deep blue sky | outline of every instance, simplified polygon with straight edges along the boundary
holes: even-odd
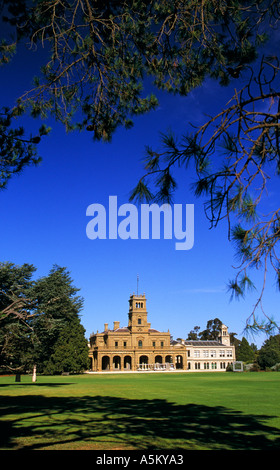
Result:
[[[248,295],[245,300],[231,302],[226,287],[228,280],[234,277],[234,249],[227,239],[227,226],[225,222],[211,230],[203,212],[203,201],[195,198],[188,188],[193,180],[191,174],[181,173],[175,202],[182,204],[195,204],[195,246],[189,251],[175,251],[175,240],[89,240],[86,235],[86,228],[89,218],[85,216],[89,204],[98,203],[108,207],[108,196],[116,195],[120,204],[128,202],[130,192],[141,176],[145,145],[159,147],[159,132],[172,128],[179,135],[187,130],[189,121],[200,125],[204,120],[204,113],[212,114],[220,107],[224,106],[231,93],[230,89],[221,89],[217,83],[207,82],[203,87],[192,92],[186,99],[160,93],[160,106],[155,112],[136,118],[134,127],[130,130],[118,129],[110,144],[94,143],[89,132],[66,134],[61,124],[51,123],[52,133],[42,140],[38,150],[44,161],[37,167],[28,168],[18,177],[13,178],[8,185],[8,189],[0,194],[0,218],[1,261],[10,261],[16,264],[31,263],[37,267],[36,277],[47,275],[54,263],[67,268],[85,301],[81,321],[86,330],[87,338],[95,330],[103,331],[104,323],[112,327],[114,319],[120,321],[122,327],[127,325],[128,298],[137,289],[137,274],[139,274],[139,293],[146,292],[149,320],[154,328],[165,332],[169,329],[174,338],[187,336],[188,332],[196,325],[204,329],[208,320],[218,317],[241,339],[243,335],[243,328],[257,298],[257,293]],[[27,89],[37,66],[32,54],[19,55],[11,64],[1,69],[1,104],[10,106],[17,95]],[[273,277],[269,277],[264,302],[267,313],[279,319],[279,298]],[[264,203],[267,208],[280,195],[276,183],[273,193],[269,193]],[[24,123],[30,131],[38,128],[38,122],[25,119]],[[260,345],[265,339],[265,335],[250,340]]]

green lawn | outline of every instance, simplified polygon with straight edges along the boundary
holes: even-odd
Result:
[[[32,384],[30,376],[23,376],[20,383],[15,383],[15,377],[0,377],[1,396],[0,401],[0,450],[15,449],[34,450],[38,449],[141,450],[248,450],[280,450],[280,373],[154,373],[91,375],[48,377],[38,377],[36,383]]]

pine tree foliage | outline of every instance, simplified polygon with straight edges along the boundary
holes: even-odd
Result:
[[[11,177],[22,172],[23,169],[31,165],[37,165],[41,162],[41,158],[38,154],[37,147],[41,140],[41,137],[46,135],[50,132],[50,128],[45,125],[40,127],[36,136],[30,136],[26,137],[24,128],[20,126],[16,128],[12,125],[12,120],[17,116],[19,116],[20,111],[19,109],[9,110],[8,108],[4,108],[0,114],[0,190],[6,188],[7,184]]]
[[[157,198],[165,194],[167,203],[172,198],[176,184],[176,176],[182,168],[188,168],[196,177],[196,182],[191,186],[195,196],[203,198],[206,217],[210,223],[210,227],[216,227],[224,218],[228,224],[228,238],[235,244],[238,262],[236,277],[227,284],[233,297],[242,298],[247,291],[255,288],[250,271],[251,269],[263,270],[263,285],[251,315],[247,321],[247,328],[269,331],[279,326],[273,319],[273,313],[266,313],[262,304],[268,269],[274,270],[278,287],[280,278],[279,267],[280,209],[277,207],[266,215],[261,207],[265,193],[269,190],[270,179],[279,176],[280,151],[279,146],[279,105],[280,101],[278,52],[269,36],[274,28],[278,29],[279,9],[275,2],[255,2],[254,6],[250,2],[228,2],[228,11],[233,11],[238,3],[240,8],[239,19],[233,13],[232,20],[236,28],[234,34],[224,23],[220,30],[224,35],[217,48],[220,52],[219,58],[221,62],[215,62],[216,77],[224,86],[236,78],[242,77],[242,88],[236,89],[232,98],[217,115],[208,117],[203,125],[179,138],[169,133],[161,137],[162,151],[149,149],[141,182]],[[267,49],[274,49],[275,54],[257,56],[263,41],[267,41]],[[173,186],[168,186],[163,177],[167,171],[174,182]],[[256,310],[259,306],[266,320],[262,321],[257,320]],[[231,46],[235,40],[237,45],[236,56]],[[215,74],[208,69],[208,75],[213,78]],[[228,55],[223,48],[226,43],[228,47]],[[230,60],[235,61],[233,68]],[[210,51],[214,50],[210,42]],[[227,64],[224,70],[221,64]],[[252,15],[247,16],[249,9]]]
[[[155,95],[144,95],[144,79],[149,75],[157,89],[186,95],[194,88],[202,84],[206,77],[211,77],[226,85],[257,57],[256,47],[265,40],[265,33],[260,32],[260,26],[270,17],[277,18],[278,2],[250,2],[207,0],[203,2],[184,0],[123,0],[93,1],[89,0],[55,1],[37,0],[33,2],[8,0],[2,3],[2,19],[13,35],[12,41],[9,34],[3,35],[0,47],[0,60],[3,66],[14,57],[19,43],[27,44],[38,54],[43,50],[47,58],[34,80],[34,86],[19,98],[13,111],[29,111],[33,117],[52,115],[70,130],[74,128],[87,129],[93,133],[94,139],[110,140],[116,128],[120,125],[130,128],[133,123],[133,116],[145,113],[156,107],[158,103]]]
[[[36,145],[41,132],[24,143],[21,127],[14,124],[23,113],[29,113],[35,118],[53,117],[64,124],[68,131],[75,129],[91,131],[95,140],[110,141],[118,126],[130,128],[135,117],[155,109],[158,104],[156,89],[184,96],[210,78],[222,86],[237,83],[231,100],[215,115],[207,118],[205,124],[177,139],[171,132],[161,136],[162,152],[147,148],[144,174],[132,193],[132,199],[138,201],[172,201],[177,185],[176,168],[194,170],[197,180],[193,188],[195,195],[205,198],[205,213],[213,228],[223,219],[227,220],[229,237],[233,239],[238,249],[240,262],[235,279],[228,284],[237,297],[244,295],[246,288],[252,288],[249,273],[250,268],[262,268],[264,273],[264,285],[256,304],[262,308],[262,296],[269,264],[275,272],[277,285],[280,286],[279,238],[280,234],[280,215],[278,206],[270,214],[262,215],[258,209],[271,176],[280,175],[279,119],[279,72],[280,68],[278,48],[274,40],[279,31],[280,8],[278,0],[241,1],[237,0],[109,0],[105,2],[98,0],[34,0],[33,2],[8,0],[0,2],[3,20],[14,38],[4,32],[0,44],[0,61],[3,66],[13,59],[19,44],[29,44],[35,55],[43,50],[46,60],[34,80],[33,87],[20,96],[15,104],[4,110],[0,121],[1,167],[0,186],[4,187],[13,173],[21,170],[25,165],[37,163]],[[147,78],[154,86],[155,94],[146,94],[144,85]],[[270,314],[265,324],[259,326],[269,329],[273,323]],[[255,328],[257,322],[254,309],[250,320]],[[44,129],[42,135],[49,131]]]

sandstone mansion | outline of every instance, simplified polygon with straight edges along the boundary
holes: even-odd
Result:
[[[120,328],[120,321],[115,321],[111,330],[106,322],[102,333],[94,333],[90,336],[89,355],[91,362],[91,368],[92,372],[111,371],[157,371],[161,370],[208,371],[226,371],[227,367],[235,361],[235,347],[231,345],[227,327],[222,325],[218,341],[171,341],[170,332],[161,332],[155,329],[148,323],[145,294],[141,295],[132,294],[129,300],[128,325]]]

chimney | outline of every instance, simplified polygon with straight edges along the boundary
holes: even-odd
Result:
[[[114,331],[119,328],[120,324],[120,322],[118,321],[114,321]]]
[[[108,323],[105,323],[104,326],[104,330],[107,331],[108,331]]]

